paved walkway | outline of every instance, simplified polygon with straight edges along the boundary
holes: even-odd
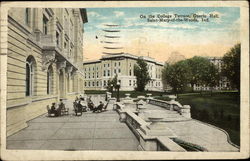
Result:
[[[180,139],[187,142],[199,145],[207,149],[208,151],[213,152],[217,152],[221,151],[228,152],[238,151],[238,149],[227,142],[227,134],[215,127],[193,119],[186,119],[182,116],[176,112],[174,111],[165,110],[164,108],[150,104],[145,105],[147,106],[148,115],[155,113],[157,113],[165,117],[164,118],[163,120],[165,125],[172,130],[178,136],[176,137]],[[147,121],[147,118],[144,119]]]
[[[139,143],[135,136],[130,130],[125,123],[121,123],[119,120],[119,115],[114,111],[108,108],[108,111],[100,113],[85,112],[82,116],[74,116],[72,106],[72,102],[67,101],[65,106],[70,107],[70,113],[68,116],[56,117],[47,117],[47,114],[43,115],[28,122],[28,127],[11,136],[7,137],[7,149],[24,149],[57,150],[113,150],[136,151]],[[92,98],[94,103],[98,106],[99,99],[101,98]]]

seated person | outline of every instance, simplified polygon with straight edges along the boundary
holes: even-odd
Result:
[[[104,106],[103,102],[101,100],[100,103],[97,107],[93,109],[93,112],[97,111],[101,112]]]
[[[94,106],[93,102],[88,102],[88,107],[91,111],[94,110],[95,107]]]
[[[67,109],[65,107],[65,105],[62,100],[61,98],[60,100],[59,107],[63,110]]]
[[[50,113],[55,114],[56,117],[57,115],[57,111],[55,106],[57,105],[54,103],[53,102],[50,110]]]
[[[62,106],[59,105],[57,109],[56,110],[56,116],[61,116]]]

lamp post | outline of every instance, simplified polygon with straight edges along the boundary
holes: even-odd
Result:
[[[113,84],[111,82],[111,99],[113,96]]]
[[[117,82],[117,102],[120,102],[119,90],[120,88],[120,82]]]

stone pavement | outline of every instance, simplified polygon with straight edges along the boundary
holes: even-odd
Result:
[[[227,152],[234,152],[238,151],[238,149],[227,142],[227,134],[217,128],[208,124],[192,119],[184,119],[181,115],[174,111],[165,110],[164,108],[150,104],[147,104],[147,110],[149,115],[155,112],[165,117],[163,120],[165,125],[172,130],[177,136],[177,138],[187,142],[202,146],[203,147],[212,152],[218,152],[222,151]]]
[[[110,109],[107,111],[100,113],[85,112],[82,116],[75,116],[73,113],[72,101],[67,101],[66,106],[70,108],[70,114],[65,116],[59,117],[47,117],[47,113],[28,122],[28,127],[11,136],[7,137],[7,149],[17,149],[52,150],[113,150],[136,151],[139,143],[135,136],[130,130],[125,123],[121,123],[119,120],[119,115],[114,111]],[[97,106],[100,98],[92,98],[93,101]]]

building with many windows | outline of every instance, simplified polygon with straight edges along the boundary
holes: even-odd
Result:
[[[8,27],[7,72],[7,136],[27,126],[26,122],[48,111],[45,107],[53,102],[57,102],[61,98],[65,99],[69,98],[73,98],[83,92],[83,84],[84,76],[82,71],[83,51],[83,24],[87,22],[87,15],[85,9],[58,8],[11,8],[8,13]]]
[[[136,77],[134,74],[134,66],[136,62],[139,57],[131,54],[125,53],[120,54],[112,55],[104,55],[101,59],[92,61],[85,61],[83,64],[85,81],[84,82],[85,90],[106,90],[106,85],[107,87],[109,81],[117,74],[119,83],[120,82],[121,86],[120,90],[127,91],[133,91],[136,86]],[[159,62],[152,58],[148,57],[141,57],[146,61],[148,65],[148,69],[151,80],[146,86],[146,90],[155,91],[163,91],[162,80],[162,73],[163,63]]]

